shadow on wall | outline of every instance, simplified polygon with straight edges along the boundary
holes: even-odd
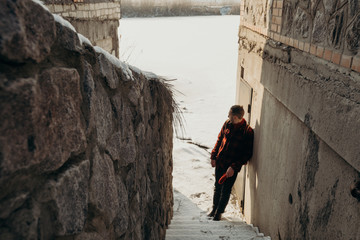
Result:
[[[350,102],[347,96],[338,93],[346,90],[358,95],[355,85],[341,88],[335,86],[341,86],[348,76],[337,71],[332,71],[322,62],[315,57],[301,51],[272,40],[267,40],[264,46],[256,46],[251,52],[262,59],[261,67],[260,84],[251,83],[259,95],[254,97],[254,106],[262,109],[254,114],[255,122],[255,134],[254,155],[248,166],[248,192],[251,202],[246,206],[251,206],[250,215],[251,222],[274,239],[351,239],[358,236],[358,226],[360,222],[358,200],[350,194],[350,188],[360,177],[359,172],[346,161],[332,146],[334,140],[331,136],[347,135],[349,140],[357,136],[351,131],[343,131],[349,124],[354,130],[359,121],[351,116],[358,116],[359,110],[358,103]],[[341,109],[350,109],[336,117],[336,123],[332,117],[334,112]]]

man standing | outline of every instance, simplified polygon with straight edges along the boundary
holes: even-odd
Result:
[[[221,215],[225,209],[230,197],[232,187],[236,179],[238,173],[241,169],[242,165],[246,164],[248,160],[252,157],[254,133],[252,129],[243,117],[244,115],[244,111],[243,106],[235,105],[230,108],[228,117],[230,118],[225,121],[221,130],[214,148],[211,154],[211,163],[212,167],[215,167],[215,179],[216,177],[213,201],[213,208],[211,212],[208,216],[213,218],[214,221],[218,221],[221,219]],[[219,180],[225,173],[227,178],[223,184],[219,184]]]

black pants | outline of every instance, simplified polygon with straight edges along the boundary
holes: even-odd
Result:
[[[215,176],[216,180],[215,185],[213,200],[213,210],[216,210],[217,213],[223,213],[228,203],[233,185],[234,185],[238,172],[234,172],[234,174],[231,178],[227,178],[225,182],[223,184],[219,184],[218,182],[219,180],[227,170],[228,169],[224,169],[216,168],[215,171]]]

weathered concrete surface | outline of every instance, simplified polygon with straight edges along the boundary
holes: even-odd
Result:
[[[77,1],[61,0],[55,2],[51,0],[43,0],[49,10],[53,13],[61,16],[67,20],[75,27],[76,31],[87,37],[94,46],[98,46],[104,49],[113,55],[119,58],[119,38],[118,33],[119,21],[121,17],[120,12],[120,0],[81,0]]]
[[[360,179],[360,148],[359,130],[360,124],[360,77],[358,73],[348,70],[267,38],[248,29],[240,27],[239,38],[239,65],[244,68],[244,79],[253,88],[251,124],[255,129],[255,144],[254,155],[247,167],[245,201],[245,216],[248,221],[259,227],[261,231],[275,239],[356,239],[359,235],[360,214],[357,199],[351,195],[351,186]]]
[[[348,0],[344,1],[328,0],[311,1],[293,0],[283,0],[283,23],[281,31],[282,35],[301,40],[324,47],[342,52],[348,55],[356,55],[359,53],[360,31],[360,14],[360,5],[358,1]]]
[[[157,239],[165,239],[165,230],[171,219],[173,198],[172,193],[172,96],[164,81],[154,75],[149,75],[123,63],[105,51],[87,44],[85,39],[69,28],[55,21],[52,15],[36,3],[26,0],[1,0],[0,17],[0,200],[0,239]]]

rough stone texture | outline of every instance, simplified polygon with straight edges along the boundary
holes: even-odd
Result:
[[[252,1],[246,2],[245,10],[243,16],[242,16],[243,21],[244,21],[258,27],[267,27],[269,23],[269,14],[268,14],[270,7],[270,2],[271,1],[268,0],[264,1]]]
[[[2,1],[0,12],[0,24],[8,24],[0,30],[0,226],[0,239],[155,239],[164,239],[166,228],[172,216],[172,116],[173,110],[171,93],[164,80],[114,60],[107,53],[79,41],[78,34],[54,20],[51,14],[35,3],[27,0]],[[36,13],[36,32],[31,32],[29,23],[24,21],[30,13]],[[16,52],[8,46],[8,41],[17,46]]]
[[[83,160],[78,166],[73,165],[63,173],[59,174],[55,181],[54,179],[48,180],[43,188],[36,197],[43,207],[46,206],[42,211],[49,211],[47,214],[52,217],[53,221],[52,226],[54,233],[59,236],[64,235],[69,235],[82,232],[87,215],[88,210],[90,166],[90,160]],[[46,222],[40,220],[40,229],[48,231]],[[96,169],[93,173],[97,173]],[[90,190],[91,193],[94,192]]]
[[[297,0],[284,0],[283,9],[283,19],[284,19],[281,31],[282,35],[314,44],[339,51],[351,56],[359,54],[360,26],[360,14],[359,16],[360,6],[359,1],[355,0],[338,1],[332,0],[307,1]]]
[[[358,198],[351,196],[351,187],[360,180],[360,141],[358,131],[360,124],[360,75],[327,62],[309,54],[264,37],[244,27],[240,27],[239,36],[239,65],[244,68],[244,79],[253,89],[250,125],[254,127],[255,137],[254,156],[246,167],[245,214],[247,221],[259,227],[261,231],[275,239],[358,239],[359,233],[360,216]],[[243,90],[238,89],[238,95]]]
[[[6,0],[1,0],[0,3],[1,7],[0,12],[0,16],[8,16],[0,20],[0,39],[1,59],[7,61],[19,63],[22,63],[28,60],[32,60],[40,63],[49,53],[55,38],[55,23],[51,13],[42,13],[43,9],[41,6],[33,4],[29,5],[23,2],[19,3],[14,2],[10,2]]]

